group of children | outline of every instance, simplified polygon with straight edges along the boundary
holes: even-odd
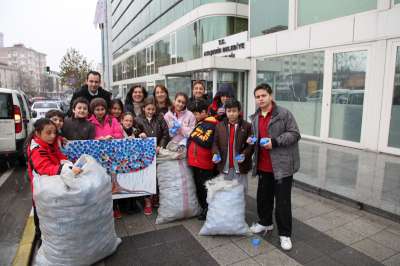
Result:
[[[253,151],[251,125],[242,118],[240,103],[231,95],[222,95],[216,105],[209,106],[205,99],[197,99],[190,102],[186,93],[178,92],[170,108],[160,113],[154,97],[143,98],[139,109],[130,107],[136,113],[128,112],[119,99],[112,100],[109,107],[103,98],[95,98],[90,103],[84,98],[77,98],[72,104],[72,117],[65,118],[62,112],[55,110],[50,111],[46,114],[46,118],[39,119],[34,126],[34,131],[28,139],[27,150],[29,175],[32,181],[34,171],[39,175],[59,175],[64,166],[63,162],[66,158],[59,148],[72,140],[87,140],[92,139],[103,140],[127,138],[136,138],[157,137],[157,153],[170,142],[187,149],[187,162],[192,169],[197,191],[197,196],[203,211],[199,217],[203,221],[206,217],[207,209],[205,181],[213,178],[219,173],[224,174],[227,179],[237,178],[247,187],[246,175],[251,167],[251,158]],[[151,215],[153,207],[158,207],[158,195],[144,197],[144,215]],[[114,217],[121,217],[118,204],[114,204]],[[137,207],[135,199],[131,199],[129,203],[132,207]],[[77,175],[81,170],[74,167],[73,172]]]

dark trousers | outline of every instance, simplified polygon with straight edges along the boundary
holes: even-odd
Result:
[[[274,224],[272,218],[274,206],[274,200],[275,202],[275,217],[278,229],[279,235],[290,237],[292,230],[291,194],[291,191],[293,179],[293,175],[276,181],[273,173],[260,172],[257,193],[257,211],[260,219],[259,224],[266,226]]]
[[[199,203],[202,208],[205,209],[208,207],[207,200],[206,202],[207,194],[207,190],[205,186],[205,182],[211,179],[215,176],[214,170],[207,170],[195,167],[192,167],[193,174],[193,178],[195,182],[196,188],[196,192]]]
[[[39,218],[37,214],[36,208],[37,207],[33,206],[34,221],[35,229],[35,239],[38,241],[42,240],[41,239],[41,231],[39,225]]]

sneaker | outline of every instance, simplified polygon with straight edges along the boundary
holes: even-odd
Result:
[[[280,236],[280,240],[281,248],[286,251],[288,251],[292,249],[292,243],[290,237],[282,236]]]
[[[119,219],[122,218],[121,212],[117,209],[118,210],[114,210],[113,212],[113,216],[115,219]]]
[[[264,233],[265,235],[268,231],[272,231],[273,229],[273,225],[265,226],[262,225],[258,223],[253,224],[250,228],[250,231],[255,234],[262,233],[264,231],[266,232]]]

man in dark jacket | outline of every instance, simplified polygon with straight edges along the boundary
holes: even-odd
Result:
[[[257,233],[266,232],[273,229],[272,215],[275,201],[275,215],[282,249],[289,250],[292,248],[291,238],[292,226],[291,199],[291,190],[293,179],[293,174],[298,171],[300,164],[298,142],[301,138],[297,124],[294,117],[291,112],[284,108],[277,105],[272,99],[272,88],[267,84],[260,84],[254,89],[254,94],[258,109],[251,117],[252,127],[254,133],[253,137],[248,139],[247,142],[255,146],[255,151],[253,159],[253,176],[258,175],[259,177],[257,193],[257,207],[258,215],[260,220],[250,228],[253,233]]]
[[[76,91],[74,93],[70,102],[70,108],[68,112],[68,116],[72,116],[72,107],[74,102],[78,97],[82,97],[88,100],[88,101],[90,105],[91,100],[98,97],[102,98],[107,102],[107,106],[109,106],[111,99],[111,93],[107,91],[100,87],[101,77],[100,73],[96,71],[89,71],[87,75],[86,82],[86,84]]]

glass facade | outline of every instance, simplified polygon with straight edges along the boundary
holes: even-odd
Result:
[[[123,0],[121,1],[115,1],[112,5],[112,26],[113,56],[116,58],[163,28],[167,25],[199,6],[204,4],[216,2],[235,2],[244,4],[248,4],[248,0]]]
[[[396,60],[395,67],[394,88],[392,101],[391,116],[390,126],[389,133],[389,137],[388,146],[393,147],[400,148],[400,47],[398,47],[397,50]]]
[[[313,136],[320,136],[323,83],[324,52],[314,52],[310,53],[263,59],[265,60],[257,60],[257,84],[263,83],[267,83],[272,87],[274,95],[274,99],[282,106],[286,107],[294,114],[302,134]]]
[[[253,0],[250,4],[250,36],[253,37],[288,29],[288,22],[289,0]]]
[[[351,15],[356,13],[363,12],[377,8],[377,0],[334,0],[336,1],[328,0],[298,0],[298,25],[301,26],[337,18],[339,17]]]
[[[331,99],[330,122],[329,137],[356,142],[360,142],[362,123],[363,108],[365,85],[365,81],[367,65],[367,51],[355,51],[351,52],[335,53],[333,59],[333,71],[332,82]]]
[[[136,68],[135,72],[131,72],[132,67],[128,67],[128,77],[133,78],[158,73],[158,68],[167,65],[190,60],[201,57],[202,53],[202,44],[206,42],[247,30],[247,19],[243,18],[222,16],[216,16],[214,17],[208,17],[197,21],[182,28],[171,34],[164,37],[149,48],[144,49],[134,55],[135,61],[132,61],[131,57],[113,66],[113,81],[119,81],[125,79],[121,73],[125,66],[131,64],[135,64]]]
[[[399,4],[400,2],[400,0],[394,0],[394,4]]]

